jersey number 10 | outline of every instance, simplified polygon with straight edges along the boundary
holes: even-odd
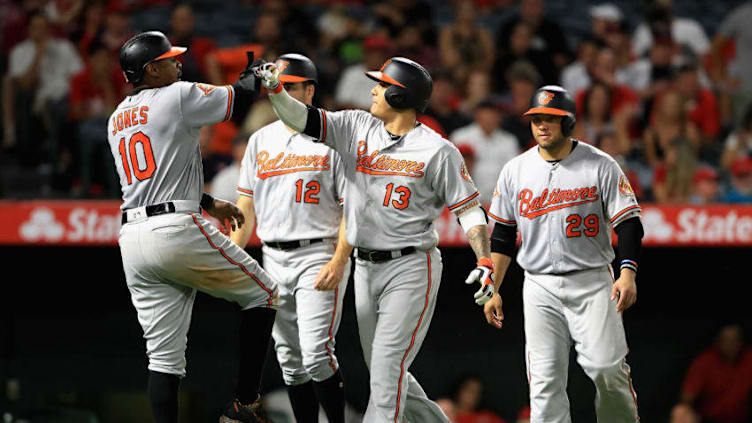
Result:
[[[121,138],[118,149],[122,160],[123,169],[126,176],[128,185],[131,185],[133,176],[134,176],[140,181],[150,178],[156,169],[155,161],[149,137],[140,131],[132,135],[129,140],[127,147],[125,138]],[[137,144],[141,144],[145,161],[145,167],[142,168],[139,162],[136,147]],[[133,167],[129,166],[128,158]]]

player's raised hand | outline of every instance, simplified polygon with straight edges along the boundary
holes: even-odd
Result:
[[[275,63],[265,63],[260,66],[256,68],[256,73],[261,80],[262,85],[269,90],[275,89],[279,84],[279,70]]]
[[[615,281],[612,288],[611,297],[611,301],[618,299],[617,308],[617,312],[621,312],[632,306],[636,302],[637,291],[634,272],[627,269],[622,269],[619,279]]]
[[[493,275],[494,267],[490,259],[486,257],[482,257],[477,261],[477,266],[468,276],[465,281],[466,284],[471,284],[478,282],[482,285],[474,295],[476,304],[480,305],[484,305],[493,297],[494,291]]]
[[[344,274],[344,267],[347,263],[347,259],[343,262],[333,258],[321,268],[314,282],[314,289],[319,290],[331,290],[336,288],[341,281]]]
[[[232,231],[241,228],[245,221],[244,213],[235,204],[216,198],[215,197],[212,209],[206,209],[206,212],[213,217],[219,220],[222,229],[228,234]]]
[[[238,82],[244,89],[255,94],[260,91],[260,78],[257,77],[256,72],[256,68],[257,68],[266,62],[262,59],[256,59],[254,62],[254,55],[253,51],[246,51],[248,61],[245,69],[240,74]]]
[[[504,317],[502,309],[502,299],[499,293],[495,293],[491,299],[484,305],[484,313],[488,323],[496,328],[501,329],[502,327]]]

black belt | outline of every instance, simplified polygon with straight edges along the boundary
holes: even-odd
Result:
[[[280,242],[264,242],[264,245],[277,249],[286,251],[291,250],[317,243],[323,242],[323,239],[311,239],[309,240],[288,241]]]
[[[417,251],[415,247],[407,247],[400,250],[371,250],[359,247],[357,250],[357,258],[375,263],[380,263],[399,257],[411,254]]]
[[[145,206],[145,212],[147,217],[164,214],[170,213],[174,213],[176,210],[174,203],[169,202]],[[121,222],[122,224],[126,224],[128,221],[127,214],[127,210],[123,212]]]

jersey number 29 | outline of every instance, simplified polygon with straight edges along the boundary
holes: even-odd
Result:
[[[140,131],[133,134],[126,145],[126,138],[121,138],[118,149],[122,160],[123,169],[127,179],[128,185],[131,185],[133,176],[134,176],[140,181],[150,178],[156,169],[156,165],[149,137]],[[141,144],[145,161],[145,165],[143,168],[139,162],[136,148],[137,144]],[[132,166],[129,165],[129,158]]]
[[[566,234],[568,238],[580,237],[584,233],[586,236],[591,237],[598,235],[599,231],[599,220],[597,214],[592,214],[588,215],[583,219],[581,215],[575,214],[571,214],[566,219],[567,224],[566,230]],[[584,231],[579,226],[584,222]]]

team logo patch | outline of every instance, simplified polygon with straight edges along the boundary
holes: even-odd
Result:
[[[473,182],[472,181],[471,177],[467,169],[465,162],[463,161],[460,167],[460,174],[462,178],[469,182]]]
[[[290,62],[285,60],[280,59],[276,61],[275,64],[280,74],[288,67]]]
[[[216,87],[212,85],[203,83],[197,83],[196,86],[203,92],[205,96],[212,92]]]
[[[538,103],[542,105],[546,105],[549,104],[554,97],[554,93],[553,93],[546,91],[541,91],[538,96]]]
[[[500,193],[497,185],[496,187],[495,185],[493,193],[492,198],[499,197],[500,195]]]
[[[619,180],[618,188],[620,193],[624,196],[626,197],[630,197],[634,196],[634,192],[625,176],[621,176]]]

